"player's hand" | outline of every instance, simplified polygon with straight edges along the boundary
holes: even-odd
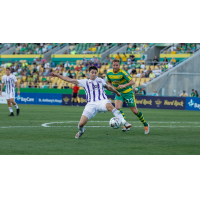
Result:
[[[57,77],[59,75],[53,72],[49,75],[53,77]]]
[[[126,87],[125,85],[119,85],[118,88],[122,89]]]
[[[120,96],[122,95],[118,92],[116,93],[119,98]]]
[[[19,92],[18,90],[17,95],[20,95],[20,91]]]

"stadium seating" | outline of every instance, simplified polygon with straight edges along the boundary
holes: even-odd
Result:
[[[90,48],[92,52],[95,52],[95,54],[89,55],[83,55],[85,56],[80,58],[76,54],[71,62],[67,56],[65,61],[61,56],[61,59],[56,65],[51,65],[53,62],[52,58],[52,63],[50,62],[50,66],[56,66],[51,70],[61,74],[63,74],[63,67],[56,68],[67,61],[71,64],[70,68],[72,75],[76,78],[82,79],[87,78],[88,74],[87,68],[83,63],[83,58],[87,60],[91,62],[91,58],[96,57],[96,53],[101,52],[111,47],[114,44],[110,44],[106,46],[99,44],[93,43],[91,44],[70,44],[69,46],[72,50],[76,49],[76,52],[80,52]],[[19,82],[21,87],[46,88],[52,88],[56,85],[58,90],[64,87],[65,81],[55,78],[49,77],[48,75],[44,76],[46,71],[44,68],[44,64],[39,63],[39,71],[37,74],[33,74],[33,63],[27,63],[30,61],[24,60],[19,60],[25,68],[27,64],[27,71],[20,74],[16,71],[14,71]],[[138,87],[152,80],[142,72],[146,72],[150,73],[151,71],[155,72],[156,77],[168,70],[168,66],[163,63],[162,56],[160,62],[155,65],[148,61],[141,60],[141,54],[134,54],[135,58],[135,62],[130,65],[127,63],[121,62],[120,68],[129,71],[134,81],[136,86]],[[106,76],[107,71],[111,68],[110,66],[110,62],[106,63],[102,62],[100,67],[98,71],[98,76]],[[130,50],[138,51],[140,53],[142,49],[147,48],[150,44],[140,44],[136,43],[136,45],[130,44],[129,43],[128,48],[134,48]],[[29,43],[24,46],[20,43],[22,49],[26,47],[29,51],[31,47],[33,52],[39,46],[35,44]],[[5,73],[5,67],[9,64],[4,64],[3,68],[0,69],[0,80],[2,80],[2,77]],[[200,48],[197,44],[187,44],[192,50]],[[184,47],[185,49],[185,44],[179,44],[175,47],[177,47],[177,51]],[[79,67],[84,67],[81,72],[75,70],[77,66]],[[112,59],[115,58],[116,54],[111,54],[110,56]],[[140,69],[141,65],[142,64],[146,65],[144,69]],[[71,88],[75,85],[72,84],[68,84],[68,87]],[[135,72],[130,71],[134,66]],[[27,53],[25,48],[23,53]],[[183,54],[177,53],[178,56]],[[173,56],[177,54],[175,54],[169,54]],[[126,53],[127,57],[131,54],[127,54]],[[174,61],[172,67],[174,66]],[[100,58],[97,59],[100,61]],[[168,58],[168,62],[170,61]],[[9,63],[10,65],[13,63]]]
[[[43,54],[51,50],[57,46],[59,44],[57,43],[43,43],[39,44],[33,43],[17,43],[19,44],[15,44],[16,48],[14,52],[12,53],[15,54]]]

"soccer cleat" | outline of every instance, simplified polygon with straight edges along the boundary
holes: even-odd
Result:
[[[19,107],[17,110],[17,117],[19,115],[20,111]]]
[[[148,134],[150,130],[150,127],[148,123],[148,126],[145,126],[145,134]]]
[[[126,128],[124,125],[122,131],[125,132],[130,130],[130,128]]]
[[[11,114],[7,116],[14,116],[14,115],[13,111],[12,113],[9,113]]]
[[[123,125],[127,128],[125,129],[129,129],[131,126],[131,124],[127,122]]]
[[[80,131],[76,134],[75,138],[77,139],[81,137],[86,130],[85,128],[83,133]]]

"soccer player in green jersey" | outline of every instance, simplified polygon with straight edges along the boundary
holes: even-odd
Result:
[[[136,84],[135,83],[129,73],[122,69],[120,69],[120,62],[118,59],[114,59],[112,62],[112,68],[109,72],[108,70],[107,76],[108,84],[109,84],[115,88],[121,95],[120,97],[116,96],[115,97],[115,106],[122,114],[125,120],[125,116],[121,108],[123,104],[124,100],[126,101],[129,106],[131,110],[139,119],[144,125],[145,130],[145,134],[148,134],[149,132],[149,125],[145,120],[143,115],[142,112],[138,111],[135,100],[135,97],[133,93],[132,85]],[[125,128],[127,127],[123,127],[122,131],[127,131],[130,130]]]

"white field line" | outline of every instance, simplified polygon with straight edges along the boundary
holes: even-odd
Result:
[[[0,127],[1,128],[30,128],[47,127],[57,128],[59,127],[63,128],[70,127],[78,127],[76,126],[50,126],[51,124],[55,124],[72,123],[77,123],[80,121],[67,121],[65,122],[53,122],[45,123],[40,126],[10,126]],[[200,127],[200,126],[179,126],[175,125],[161,126],[151,126],[151,124],[162,123],[174,124],[178,124],[183,123],[183,124],[187,123],[192,124],[200,124],[200,122],[166,122],[168,121],[163,122],[149,121],[150,127],[165,128],[183,128],[188,127],[192,128],[196,127]],[[111,126],[84,126],[87,127],[102,128],[106,127],[106,128]],[[97,123],[108,123],[108,121],[90,121],[88,122]],[[134,123],[138,124],[142,122],[138,121],[133,121],[129,123]],[[145,127],[141,125],[139,126],[131,126],[134,128],[141,127]]]
[[[188,127],[193,128],[197,128],[197,127],[199,128],[200,126],[150,126],[151,129],[152,127],[159,128],[184,128]],[[37,128],[42,126],[9,126],[7,127],[0,127],[1,128],[30,128],[35,127]],[[77,129],[77,126],[49,126],[44,128],[61,128],[76,127]],[[107,128],[109,127],[110,129],[110,126],[84,126],[86,127],[101,128]],[[134,128],[143,127],[145,126],[133,126],[130,128]]]

